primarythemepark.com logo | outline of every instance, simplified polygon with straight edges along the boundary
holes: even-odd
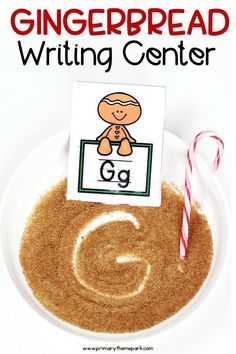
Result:
[[[95,347],[97,346],[90,347],[92,346],[87,347],[83,347],[83,351],[93,351],[97,352],[102,351],[114,352],[123,351],[133,352],[142,351],[153,351],[154,349],[153,347],[135,346],[137,347],[133,346],[125,347],[121,346],[117,345],[119,346],[103,346]]]

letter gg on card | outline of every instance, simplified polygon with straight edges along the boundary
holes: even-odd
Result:
[[[99,202],[110,204],[127,204],[141,206],[161,206],[161,166],[165,100],[165,88],[155,86],[75,82],[74,86],[70,143],[67,196],[67,200],[77,200]]]

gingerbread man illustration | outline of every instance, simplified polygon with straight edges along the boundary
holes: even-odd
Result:
[[[128,131],[126,127],[127,125],[131,125],[139,119],[141,115],[141,107],[138,101],[132,96],[125,93],[120,92],[116,92],[108,95],[103,98],[100,102],[98,106],[98,113],[101,118],[105,121],[112,124],[106,129],[105,129],[101,135],[96,138],[99,142],[98,153],[102,155],[109,155],[112,151],[111,142],[120,142],[119,147],[117,153],[122,156],[127,156],[132,154],[132,146],[131,144],[137,141],[133,138],[132,138]]]

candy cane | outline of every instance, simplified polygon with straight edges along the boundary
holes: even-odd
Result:
[[[218,134],[212,131],[202,131],[196,136],[194,140],[189,147],[187,154],[187,158],[185,176],[185,185],[184,198],[183,219],[180,240],[179,256],[183,259],[186,255],[188,243],[189,231],[190,220],[191,204],[191,198],[192,200],[191,191],[191,184],[193,163],[195,151],[198,144],[201,139],[205,137],[211,138],[215,140],[218,144],[216,157],[211,168],[214,173],[219,166],[224,149],[224,144],[222,140],[218,135]]]

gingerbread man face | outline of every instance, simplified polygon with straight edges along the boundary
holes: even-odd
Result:
[[[98,112],[100,117],[105,121],[114,124],[124,125],[128,125],[134,123],[140,118],[141,114],[141,107],[139,103],[135,98],[130,95],[123,93],[113,93],[104,97],[100,102],[98,106]]]

